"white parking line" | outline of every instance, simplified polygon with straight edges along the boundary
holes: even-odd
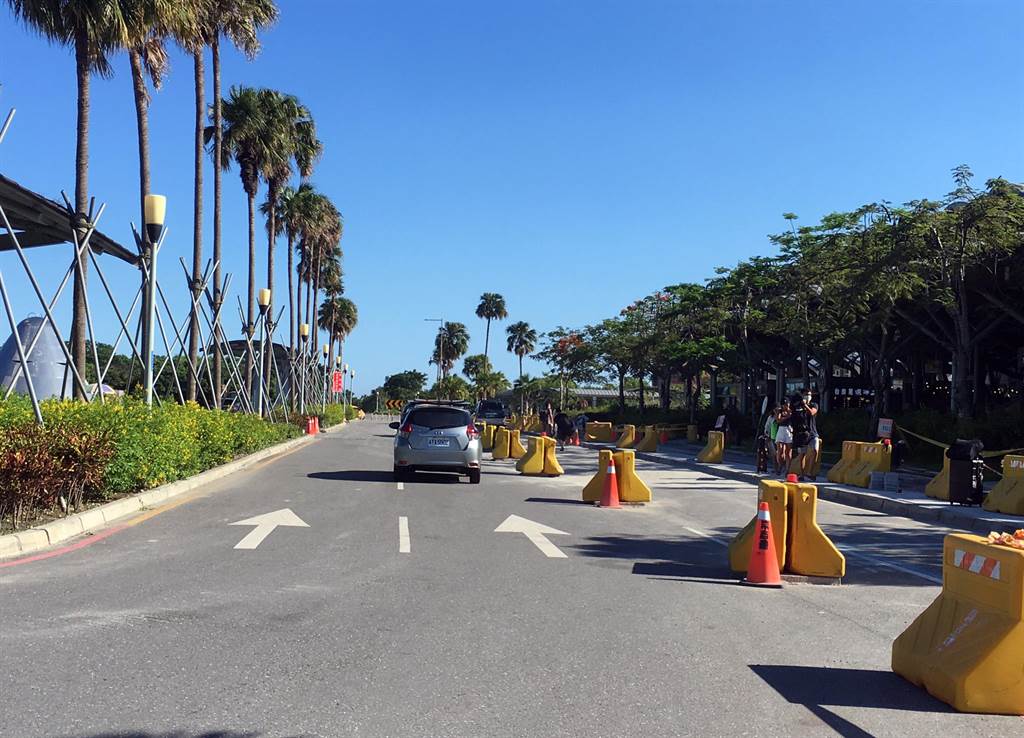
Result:
[[[397,490],[401,491],[404,490],[404,483],[402,482],[397,482]]]
[[[408,518],[404,516],[399,516],[399,553],[410,553],[411,549],[411,542],[408,524]]]

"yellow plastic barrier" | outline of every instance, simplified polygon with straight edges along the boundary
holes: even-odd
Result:
[[[844,475],[859,463],[860,458],[859,451],[862,443],[854,441],[843,441],[841,458],[838,463],[831,467],[826,476],[827,480],[834,483],[844,483]]]
[[[530,416],[524,420],[524,431],[532,433],[541,433],[544,429],[539,416]]]
[[[723,432],[717,431],[709,431],[707,444],[699,453],[697,457],[698,461],[706,463],[722,463],[724,454],[724,445],[725,437]]]
[[[497,460],[501,460],[509,458],[511,434],[508,429],[502,426],[497,428],[495,433],[494,442],[492,449],[492,459]]]
[[[871,472],[889,472],[891,468],[891,447],[882,444],[872,443],[863,443],[860,449],[860,461],[844,475],[844,483],[865,488],[869,487]]]
[[[925,490],[925,494],[930,497],[935,499],[949,501],[949,476],[950,472],[949,465],[949,459],[944,457],[942,470],[931,480],[927,484]]]
[[[613,439],[613,428],[611,422],[587,422],[585,431],[586,435],[586,440],[596,442],[601,442],[610,443]]]
[[[658,432],[654,426],[647,426],[643,428],[641,438],[633,445],[634,450],[642,452],[656,452],[658,448]]]
[[[985,538],[963,534],[946,535],[943,550],[943,588],[939,596],[894,642],[892,652],[892,670],[962,712],[1024,715],[1024,621],[1024,551],[988,543]]]
[[[526,450],[522,445],[519,429],[510,431],[509,452],[509,457],[513,459],[519,459],[526,455]]]
[[[489,424],[484,424],[481,433],[481,447],[483,451],[488,451],[492,450],[494,443],[495,433],[497,426]]]
[[[556,454],[556,440],[547,436],[541,439],[544,443],[543,472],[546,476],[558,476],[563,474],[564,472],[557,459]]]
[[[788,473],[792,474],[803,475],[803,470],[800,461],[800,456],[794,450]],[[821,465],[821,452],[823,448],[823,444],[818,448],[814,464],[809,475],[815,477],[819,476]]]
[[[817,487],[812,484],[799,484],[787,483],[788,501],[788,534],[786,564],[785,570],[791,573],[812,576],[842,578],[845,574],[845,558],[818,525],[816,519],[817,497]]]
[[[1008,455],[1003,458],[1002,467],[1003,477],[995,486],[988,495],[982,505],[985,510],[1020,516],[1024,514],[1024,456],[1016,455]]]
[[[839,578],[845,576],[845,558],[816,523],[817,487],[812,484],[785,483],[772,480],[762,480],[759,484],[758,501],[768,502],[776,551],[781,571],[799,575]],[[734,537],[729,546],[729,563],[732,570],[739,573],[746,572],[749,562],[751,547],[755,535],[757,515]]]
[[[784,568],[787,554],[788,500],[788,490],[783,482],[772,480],[759,481],[758,502],[768,502],[773,535],[780,572]],[[739,573],[745,573],[749,565],[752,545],[756,533],[757,515],[733,538],[728,547],[730,570]]]
[[[602,496],[606,480],[609,462],[613,456],[616,468],[616,478],[620,502],[629,503],[644,503],[652,501],[652,493],[647,484],[637,476],[635,468],[635,452],[631,450],[622,450],[613,452],[609,449],[604,449],[599,452],[597,472],[585,486],[582,493],[582,500],[586,502],[599,502]]]
[[[629,424],[621,426],[621,432],[616,443],[616,448],[630,448],[636,441],[636,429],[634,425],[627,425]]]
[[[620,502],[628,503],[645,503],[652,501],[652,493],[647,484],[637,476],[635,468],[635,451],[626,449],[614,453]]]
[[[609,449],[603,449],[599,451],[598,464],[598,471],[591,479],[584,488],[582,494],[582,500],[585,502],[600,502],[603,492],[607,475],[607,468],[614,453]]]
[[[698,430],[698,426],[694,424],[691,424],[686,427],[686,437],[689,442],[697,442],[699,438]]]
[[[525,454],[517,461],[516,470],[520,473],[526,475],[543,475],[544,471],[545,451],[546,445],[543,438],[537,437],[530,437],[528,440],[528,449]]]

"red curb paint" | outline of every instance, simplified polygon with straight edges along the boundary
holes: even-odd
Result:
[[[30,563],[35,561],[47,559],[62,555],[80,549],[104,539],[130,526],[123,525],[104,531],[101,533],[91,535],[73,544],[58,549],[27,557],[3,563],[0,563],[0,569]]]

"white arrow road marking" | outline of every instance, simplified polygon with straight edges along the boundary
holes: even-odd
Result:
[[[255,549],[277,526],[302,527],[310,527],[292,511],[288,507],[279,510],[232,523],[229,525],[256,526],[253,530],[234,546],[235,549]]]
[[[410,553],[411,549],[411,542],[408,524],[408,518],[400,515],[399,520],[399,553]]]
[[[545,535],[569,535],[569,533],[514,515],[510,515],[493,532],[522,533],[539,549],[549,558],[567,558],[567,555],[547,539]]]

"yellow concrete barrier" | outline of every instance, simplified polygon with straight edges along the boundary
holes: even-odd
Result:
[[[613,439],[613,428],[611,422],[587,422],[585,432],[587,441],[600,442],[610,443]]]
[[[492,459],[497,460],[501,460],[509,458],[510,448],[510,443],[511,435],[508,429],[502,426],[497,428],[495,433],[494,442],[492,449]]]
[[[616,443],[616,448],[630,448],[636,441],[636,427],[628,424],[621,426],[621,432]]]
[[[803,475],[803,471],[800,462],[800,455],[794,450],[788,473],[792,474]],[[810,472],[810,476],[817,477],[820,472],[821,462],[821,452],[823,448],[823,443],[818,449],[814,464]]]
[[[526,455],[526,449],[522,446],[520,434],[521,432],[518,429],[510,431],[509,452],[509,457],[515,459],[519,459]]]
[[[526,432],[537,433],[543,432],[544,428],[539,416],[532,415],[524,421],[524,429]]]
[[[707,445],[698,453],[697,460],[706,463],[722,463],[724,454],[724,445],[725,437],[723,432],[717,431],[709,431]]]
[[[526,475],[544,475],[545,448],[544,439],[539,437],[530,437],[528,440],[528,449],[525,454],[519,459],[516,465],[516,470],[520,473]]]
[[[943,466],[940,472],[928,482],[925,488],[925,494],[932,498],[947,501],[949,500],[949,475],[950,471],[949,466],[949,459],[944,457],[943,460]]]
[[[544,443],[543,472],[546,476],[558,476],[563,474],[564,472],[557,459],[556,452],[556,440],[547,436],[541,439]]]
[[[654,426],[645,426],[642,430],[642,434],[640,438],[633,447],[635,451],[646,452],[656,452],[658,448],[658,432]]]
[[[985,510],[1020,516],[1024,514],[1024,456],[1016,455],[1007,455],[1003,457],[1002,468],[1003,476],[987,496],[983,504]]]
[[[788,490],[783,482],[772,480],[760,480],[758,492],[758,502],[768,502],[776,554],[780,571],[784,570],[787,552],[788,504]],[[738,573],[745,573],[749,565],[752,545],[756,534],[757,514],[730,542],[728,549],[730,569]]]
[[[635,451],[626,449],[614,453],[620,503],[644,503],[652,501],[652,493],[647,484],[637,476],[635,468]]]
[[[489,451],[493,449],[495,433],[497,426],[489,424],[484,424],[481,433],[481,447],[483,451]]]
[[[585,502],[600,502],[603,492],[607,475],[607,468],[614,453],[609,449],[603,449],[599,451],[598,464],[598,471],[585,486],[582,493],[582,500]]]
[[[946,535],[943,550],[943,588],[936,600],[895,640],[892,650],[892,670],[962,712],[1006,714],[1024,714],[1024,570],[1024,551],[988,543],[985,538],[963,534]]]
[[[817,487],[812,484],[799,484],[787,483],[788,501],[788,534],[786,562],[785,570],[790,573],[811,576],[842,578],[845,574],[845,558],[818,525],[816,519],[817,497]]]
[[[838,463],[831,467],[826,476],[827,480],[834,483],[844,483],[844,475],[855,466],[859,461],[859,450],[862,443],[854,441],[843,441],[842,448],[842,454]]]
[[[760,480],[758,501],[768,502],[776,551],[781,571],[798,575],[840,578],[845,576],[845,558],[816,523],[817,487],[812,484],[785,483],[773,480]],[[755,535],[757,515],[734,537],[729,546],[729,565],[732,570],[739,573],[746,572]]]
[[[866,488],[870,486],[871,472],[889,472],[891,468],[891,446],[875,443],[863,443],[859,451],[859,462],[843,475],[845,484]]]

